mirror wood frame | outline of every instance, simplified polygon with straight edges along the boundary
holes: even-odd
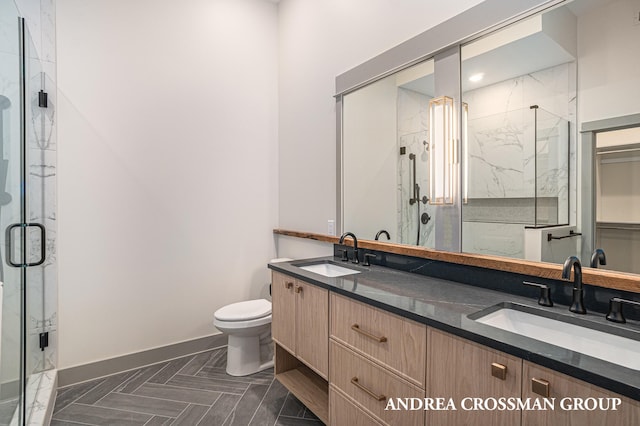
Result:
[[[439,53],[464,44],[520,20],[561,4],[568,4],[569,0],[487,0],[336,77],[336,188],[337,194],[336,207],[337,229],[342,230],[344,224],[342,193],[342,171],[343,163],[342,152],[343,96],[373,82],[434,56]],[[423,247],[359,239],[360,247],[406,255],[541,277],[553,279],[561,279],[562,265],[496,256],[434,250]],[[585,283],[597,286],[640,293],[640,275],[583,267],[583,279]],[[338,244],[338,237],[312,233],[275,229],[274,234],[305,238]],[[582,132],[591,130],[582,128]]]

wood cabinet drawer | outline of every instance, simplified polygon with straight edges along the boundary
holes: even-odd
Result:
[[[424,410],[413,411],[405,410],[385,410],[389,398],[417,398],[422,399],[426,396],[423,390],[388,371],[359,354],[331,339],[330,344],[330,384],[335,386],[383,421],[393,425],[424,425]]]
[[[369,426],[373,425],[378,426],[383,426],[385,425],[358,407],[350,400],[334,387],[332,385],[329,389],[329,405],[330,409],[329,416],[329,424],[333,426],[345,425],[354,426]]]
[[[373,358],[403,377],[424,389],[425,373],[426,341],[426,326],[418,323],[333,293],[331,293],[330,310],[330,334],[334,339],[354,348]]]
[[[561,373],[524,361],[522,389],[522,399],[542,399],[546,396],[554,400],[555,406],[553,410],[522,411],[522,426],[534,425],[539,426],[571,425],[594,426],[604,425],[617,426],[636,425],[640,424],[640,402],[631,399]],[[616,406],[614,411],[612,398],[616,398]]]

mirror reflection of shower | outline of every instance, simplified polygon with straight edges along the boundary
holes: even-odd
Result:
[[[412,181],[413,195],[409,200],[409,204],[412,205],[417,204],[416,209],[417,220],[416,221],[416,245],[420,245],[420,238],[421,224],[427,224],[431,217],[425,212],[421,214],[420,209],[420,203],[427,204],[428,200],[427,196],[420,197],[420,186],[416,179],[416,172],[417,168],[416,163],[416,155],[412,153],[408,155],[412,163]],[[423,142],[426,148],[423,152],[422,160],[424,161],[424,153],[426,153],[428,149],[428,143],[424,140]],[[428,161],[428,154],[427,156],[426,155]]]

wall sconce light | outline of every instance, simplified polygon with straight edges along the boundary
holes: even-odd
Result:
[[[455,125],[454,102],[452,98],[444,96],[429,100],[429,109],[430,149],[430,170],[429,203],[434,205],[453,204],[454,200],[456,168],[455,166],[458,162],[455,132]]]

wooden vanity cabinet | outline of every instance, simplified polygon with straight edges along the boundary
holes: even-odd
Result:
[[[275,377],[326,424],[333,426],[404,425],[460,425],[551,426],[564,425],[597,426],[604,425],[617,426],[640,425],[640,402],[499,351],[430,327],[274,271],[272,283],[272,333],[275,344]],[[388,398],[412,398],[425,399],[443,398],[444,408],[451,399],[457,410],[385,410]],[[526,400],[542,399],[547,391],[549,398],[554,398],[554,410],[531,410],[491,409],[485,401],[503,398]],[[600,399],[606,404],[609,398],[619,398],[621,403],[616,410],[588,410],[562,409],[563,398]]]
[[[328,423],[328,341],[329,291],[319,287],[274,271],[272,275],[272,335],[275,345],[275,377],[306,406],[324,422]]]
[[[341,398],[338,406],[330,406],[331,425],[376,424],[411,426],[424,426],[424,410],[386,410],[389,398],[412,398],[423,400],[425,393],[424,389],[426,344],[426,326],[369,305],[332,293],[330,299],[330,390],[331,400]]]
[[[600,426],[621,426],[640,425],[640,402],[628,398],[580,380],[526,361],[524,360],[522,390],[522,398],[554,398],[554,410],[522,411],[522,426],[561,425]],[[576,410],[576,403],[582,403],[582,407],[590,409],[589,404],[595,404],[600,397],[604,407],[612,408],[610,398],[619,398],[621,403],[616,410],[588,409],[582,409]],[[588,398],[595,398],[596,400],[583,401]]]
[[[432,328],[428,328],[427,379],[427,396],[433,398],[437,397],[452,398],[457,406],[457,411],[427,411],[426,425],[495,425],[552,426],[563,425],[598,426],[602,425],[617,426],[640,425],[640,402],[625,397],[588,383],[518,358]],[[502,398],[519,398],[524,402],[538,400],[540,405],[529,410],[490,410],[492,402],[487,405],[487,398]],[[619,398],[621,403],[617,410],[575,410],[575,398],[582,401],[588,398],[604,398],[602,403],[606,406],[608,398]],[[464,397],[485,400],[480,410],[462,410]],[[543,409],[545,396],[553,400],[553,409]],[[476,408],[471,401],[467,400],[466,407]],[[560,405],[566,397],[565,406]]]
[[[272,336],[274,341],[299,359],[326,380],[328,375],[328,291],[300,280],[278,273],[274,272],[272,283]]]
[[[467,410],[463,408],[474,408],[474,400],[464,398],[519,398],[521,392],[522,360],[518,358],[432,328],[428,328],[427,337],[428,344],[427,363],[427,396],[431,398],[451,398],[457,409],[440,411],[430,410],[426,412],[426,425],[500,425],[511,426],[520,424],[521,411],[477,410]]]

